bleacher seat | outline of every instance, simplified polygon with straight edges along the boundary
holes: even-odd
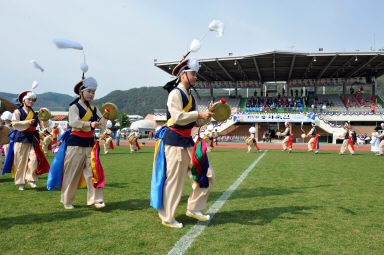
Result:
[[[196,97],[195,97],[198,109],[198,111],[204,111],[208,110],[209,105],[211,101],[211,98],[209,97],[202,97],[199,99]],[[231,110],[232,114],[233,113],[237,112],[239,107],[241,98],[225,97],[219,97],[225,99],[227,104],[230,106]],[[219,100],[218,98],[217,100]]]
[[[363,112],[369,112],[371,111],[370,106],[371,104],[375,105],[377,111],[377,108],[381,108],[381,104],[378,103],[376,97],[365,93],[360,93],[357,95],[351,94],[345,95],[343,96],[345,104],[350,111]]]

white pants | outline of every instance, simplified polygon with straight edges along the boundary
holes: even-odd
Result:
[[[206,203],[215,178],[213,170],[210,166],[207,173],[209,184],[208,188],[200,188],[193,180],[191,172],[192,162],[191,160],[192,156],[192,147],[188,148],[165,145],[165,154],[167,166],[167,173],[166,171],[167,178],[165,181],[163,189],[163,201],[162,208],[158,210],[160,218],[164,221],[170,223],[175,222],[175,212],[181,198],[186,175],[188,173],[192,186],[192,192],[189,197],[187,208],[189,210],[201,210],[206,209]]]

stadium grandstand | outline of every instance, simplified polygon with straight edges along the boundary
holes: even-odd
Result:
[[[303,142],[301,134],[309,131],[311,122],[316,122],[321,130],[321,141],[336,143],[338,134],[345,121],[350,121],[360,138],[360,142],[366,142],[368,136],[384,119],[383,102],[383,95],[377,92],[377,78],[384,74],[384,51],[325,52],[321,49],[317,52],[270,51],[247,55],[235,56],[231,54],[227,57],[207,58],[199,59],[200,65],[196,87],[201,97],[197,102],[199,111],[206,110],[211,100],[217,101],[221,97],[225,97],[232,110],[232,117],[224,123],[213,122],[222,137],[233,138],[240,140],[247,136],[249,126],[256,126],[258,140],[263,140],[265,133],[269,133],[272,137],[277,138],[275,134],[283,129],[284,121],[293,122],[294,135],[297,142]],[[170,74],[179,61],[165,62],[156,62],[155,66]],[[155,109],[155,120],[160,124],[165,123],[165,109]]]

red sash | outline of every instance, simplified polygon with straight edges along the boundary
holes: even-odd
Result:
[[[318,142],[320,135],[315,135],[315,138],[313,144],[312,149],[319,149],[318,144]]]
[[[32,132],[36,131],[36,127],[35,126],[31,126],[27,129],[19,132]]]
[[[290,134],[289,137],[289,141],[288,139],[287,146],[288,148],[292,148],[293,140],[292,136],[293,138],[293,134]]]
[[[139,144],[136,139],[136,145],[139,151],[141,149]]]
[[[94,131],[92,130],[88,132],[80,131],[72,131],[72,134],[80,137],[86,138],[90,138],[94,137]]]
[[[32,144],[34,148],[35,153],[37,160],[37,175],[40,175],[49,172],[50,166],[47,160],[46,156],[41,147],[37,138],[35,137],[33,137],[33,142]]]
[[[110,141],[109,147],[111,150],[115,150],[114,149],[113,141]]]
[[[191,137],[191,133],[192,129],[186,129],[180,130],[172,127],[168,127],[168,128],[185,137]]]
[[[256,139],[253,139],[254,146],[258,149],[256,150],[260,150],[260,149],[257,144]]]
[[[348,140],[349,144],[351,147],[354,152],[355,150],[353,143],[351,135],[350,137],[349,135]]]

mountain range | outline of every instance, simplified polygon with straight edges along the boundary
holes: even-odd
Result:
[[[159,86],[160,87],[147,87],[135,88],[128,90],[123,91],[121,90],[117,90],[113,91],[100,99],[94,100],[93,104],[101,106],[103,103],[110,102],[116,104],[120,112],[125,112],[129,114],[136,114],[144,116],[148,114],[153,114],[155,109],[165,109],[168,94],[166,90]]]
[[[130,115],[136,114],[144,116],[148,114],[153,114],[154,109],[165,109],[168,93],[161,87],[142,87],[140,88],[135,88],[127,90],[117,90],[113,91],[101,98],[97,99],[92,102],[93,105],[101,106],[104,102],[111,102],[117,105],[119,112],[125,112]],[[71,102],[76,98],[65,94],[50,92],[38,94],[38,99],[34,107],[37,110],[42,107],[46,107],[51,111],[67,111]],[[10,93],[0,92],[0,98],[3,98],[12,102],[16,99],[18,95]]]
[[[46,92],[48,93],[44,93],[38,94],[38,99],[34,107],[35,109],[36,110],[42,107],[46,107],[47,108],[51,111],[65,111],[69,108],[69,104],[75,99],[69,95],[51,92]],[[15,100],[18,96],[18,94],[14,94],[2,92],[0,92],[0,98],[3,98],[12,102],[15,103]]]
[[[109,102],[116,104],[119,109],[119,112],[124,112],[130,115],[140,115],[145,116],[148,114],[153,114],[155,109],[166,109],[166,102],[168,94],[162,87],[158,86],[159,87],[143,87],[126,90],[117,90],[113,91],[101,98],[97,99],[92,102],[93,105],[100,106],[104,103]],[[46,107],[52,111],[68,111],[69,105],[75,98],[66,94],[63,94],[51,92],[44,93],[38,94],[38,99],[34,107],[36,111],[41,107]],[[384,94],[384,76],[377,79],[376,94]],[[12,101],[17,98],[17,94],[15,94],[0,92],[0,98],[3,98]],[[209,90],[198,92],[202,95],[209,96]],[[335,88],[330,88],[326,90],[335,89],[335,93],[340,93],[340,87]],[[220,91],[218,88],[215,93]],[[224,90],[222,93],[226,93]]]

